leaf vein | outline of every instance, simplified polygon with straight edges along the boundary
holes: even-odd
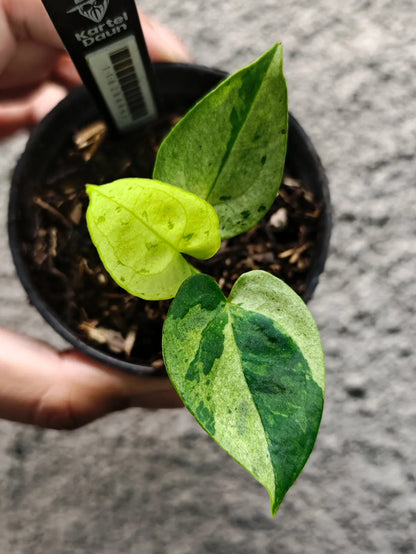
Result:
[[[277,485],[275,472],[273,467],[272,458],[272,454],[270,448],[270,437],[266,430],[261,414],[258,407],[256,403],[253,398],[252,402],[258,415],[262,425],[261,425],[270,458],[270,462],[272,467],[272,471],[274,484],[274,495],[276,495]],[[230,320],[230,325],[235,346],[235,349],[238,353],[239,360],[240,362],[239,366],[248,390],[249,390],[251,396],[251,390],[248,384],[245,374],[243,370],[243,361],[240,352],[237,345],[237,341],[235,337],[234,327],[232,321],[233,319],[230,307],[232,305],[227,301],[227,308],[229,312]]]
[[[248,109],[245,113],[244,119],[237,133],[233,137],[231,132],[230,142],[227,146],[227,149],[221,162],[216,176],[210,188],[209,189],[205,199],[208,201],[209,197],[213,192],[218,181],[226,165],[236,143],[245,126],[255,103],[255,101],[259,94],[263,86],[264,81],[261,80],[253,99]],[[265,76],[266,76],[273,62],[273,58],[272,58],[265,72]]]
[[[98,193],[103,197],[112,202],[121,208],[125,210],[131,214],[133,218],[140,222],[140,223],[155,235],[160,241],[164,242],[173,250],[180,253],[180,250],[168,240],[157,232],[154,228],[147,223],[135,213],[135,212],[125,205],[119,202],[114,198],[103,193],[98,187]],[[175,197],[171,196],[167,193],[164,194],[170,198],[174,198],[182,208],[186,215],[186,211],[183,207],[183,204]]]

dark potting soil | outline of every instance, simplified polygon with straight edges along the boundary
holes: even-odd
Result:
[[[116,140],[106,135],[105,128],[100,122],[79,131],[69,143],[45,182],[35,184],[33,200],[33,211],[35,222],[23,247],[25,257],[29,264],[36,287],[54,311],[86,342],[128,361],[158,367],[164,366],[161,355],[161,331],[170,301],[145,301],[132,296],[117,286],[104,268],[90,239],[85,221],[85,213],[88,203],[85,187],[87,183],[102,184],[123,177],[151,177],[158,145],[172,126],[173,118],[167,118],[150,130]],[[191,261],[200,270],[214,277],[227,296],[237,278],[243,273],[253,269],[264,269],[283,279],[301,296],[305,291],[305,277],[313,256],[321,212],[321,207],[293,176],[286,172],[278,195],[271,209],[257,226],[243,235],[224,241],[218,253],[208,261]]]

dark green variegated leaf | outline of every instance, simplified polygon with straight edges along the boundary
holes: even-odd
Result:
[[[90,185],[86,186],[90,201],[87,213],[87,223],[91,237],[107,270],[118,284],[132,294],[145,299],[154,300],[173,298],[182,282],[197,271],[183,258],[181,252],[200,259],[205,259],[213,256],[220,246],[220,241],[218,217],[211,205],[195,195],[170,185],[146,179],[129,178],[119,180],[102,186]]]
[[[263,271],[253,271],[240,277],[227,300],[213,279],[203,274],[193,276],[183,284],[171,306],[163,331],[163,353],[169,375],[185,405],[209,434],[234,458],[268,489],[271,500],[271,511],[275,514],[285,494],[302,469],[313,447],[319,426],[323,409],[325,372],[323,352],[316,324],[302,300],[282,281]]]
[[[261,219],[274,200],[281,182],[285,161],[288,125],[287,91],[282,69],[282,48],[278,43],[256,62],[234,74],[198,103],[175,127],[162,144],[159,150],[154,171],[155,178],[193,192],[213,205],[219,215],[221,236],[227,239],[251,228]]]

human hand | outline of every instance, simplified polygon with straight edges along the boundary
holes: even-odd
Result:
[[[105,366],[88,358],[73,350],[62,352],[58,352],[42,342],[27,338],[5,329],[0,328],[0,418],[47,428],[60,429],[74,429],[90,422],[111,412],[132,407],[157,408],[172,408],[183,407],[180,400],[168,378],[132,376]]]
[[[43,5],[40,0],[0,0],[0,138],[8,135],[20,128],[34,125],[47,114],[67,93],[69,88],[82,84],[81,80],[64,47]],[[144,34],[151,58],[155,61],[190,61],[187,52],[178,39],[168,30],[144,15],[140,14]]]
[[[124,374],[95,362],[75,351],[59,353],[42,343],[20,336],[5,329],[0,329],[0,418],[47,427],[63,429],[74,429],[110,412],[134,406],[150,408],[166,408],[183,406],[168,378],[147,378]],[[61,42],[40,0],[0,0],[0,137],[9,134],[19,128],[35,124],[67,93],[68,88],[80,84],[80,79]],[[188,56],[183,46],[168,30],[141,14],[141,20],[150,55],[154,61],[188,61]]]

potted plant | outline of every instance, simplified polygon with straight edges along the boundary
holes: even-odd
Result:
[[[258,61],[225,80],[182,118],[159,147],[160,136],[166,133],[166,122],[145,132],[147,146],[139,147],[139,156],[122,156],[138,144],[131,136],[117,142],[120,156],[112,141],[109,150],[96,151],[102,137],[102,127],[95,128],[92,142],[87,142],[87,156],[102,156],[110,169],[103,172],[96,185],[88,185],[89,206],[87,216],[89,230],[107,271],[96,272],[87,259],[76,274],[91,279],[91,290],[106,284],[109,275],[132,295],[157,304],[156,309],[144,304],[147,326],[167,308],[167,300],[174,297],[163,328],[163,356],[170,377],[185,404],[209,434],[269,489],[273,515],[304,464],[314,444],[322,412],[324,389],[324,358],[317,328],[305,304],[292,289],[270,273],[260,270],[246,272],[235,281],[230,251],[226,252],[225,265],[229,267],[230,281],[220,278],[218,283],[206,273],[205,261],[198,268],[192,258],[211,258],[222,245],[243,236],[238,245],[254,236],[261,220],[273,204],[285,169],[287,137],[309,144],[293,117],[288,126],[287,95],[282,69],[282,48],[277,44]],[[69,165],[70,152],[56,163],[52,177],[46,170],[49,160],[39,159],[40,172],[34,179],[25,163],[17,168],[12,189],[9,228],[16,266],[27,289],[34,295],[26,267],[28,256],[50,266],[60,242],[67,248],[79,230],[70,223],[79,221],[88,201],[74,188],[74,173],[85,183],[95,181],[87,177],[90,168]],[[33,202],[55,221],[55,230],[44,229],[39,216],[26,230],[26,243],[19,228],[33,210]],[[329,209],[322,220],[326,231],[322,254],[316,255],[314,276],[303,292],[310,294],[323,267],[328,242]],[[150,138],[151,147],[158,151],[152,180],[134,165],[141,163]],[[39,196],[39,175],[53,183],[57,172],[66,196],[52,186],[46,199]],[[39,153],[62,147],[69,137],[58,138],[52,149],[46,134],[29,148]],[[166,113],[181,113],[187,101],[178,98],[176,89],[166,97]],[[77,346],[83,342],[68,336],[66,327],[50,309],[45,316]],[[297,261],[308,246],[302,245],[279,253],[281,261],[288,257]],[[204,72],[203,89],[209,89],[224,76],[217,72]],[[15,204],[25,195],[21,184],[29,182],[31,201],[16,211]],[[52,265],[51,273],[58,282],[66,279],[65,268]],[[251,249],[251,266],[256,267],[265,249]],[[83,232],[77,244],[83,248],[87,235]],[[67,309],[79,300],[69,295]],[[268,238],[266,252],[273,248],[273,239]],[[68,228],[66,234],[58,231],[57,224]],[[89,120],[88,116],[80,122],[79,131]],[[328,200],[326,189],[318,201]],[[320,215],[320,209],[310,215],[311,220]],[[126,300],[123,306],[127,312],[132,306]],[[127,173],[137,177],[124,179],[127,162]],[[275,226],[284,225],[276,215]],[[227,300],[220,286],[227,292],[232,287]],[[325,182],[318,163],[319,178]],[[99,327],[91,325],[92,336]],[[39,284],[34,288],[37,302]],[[46,313],[42,301],[37,305]],[[122,309],[116,315],[123,318]]]

